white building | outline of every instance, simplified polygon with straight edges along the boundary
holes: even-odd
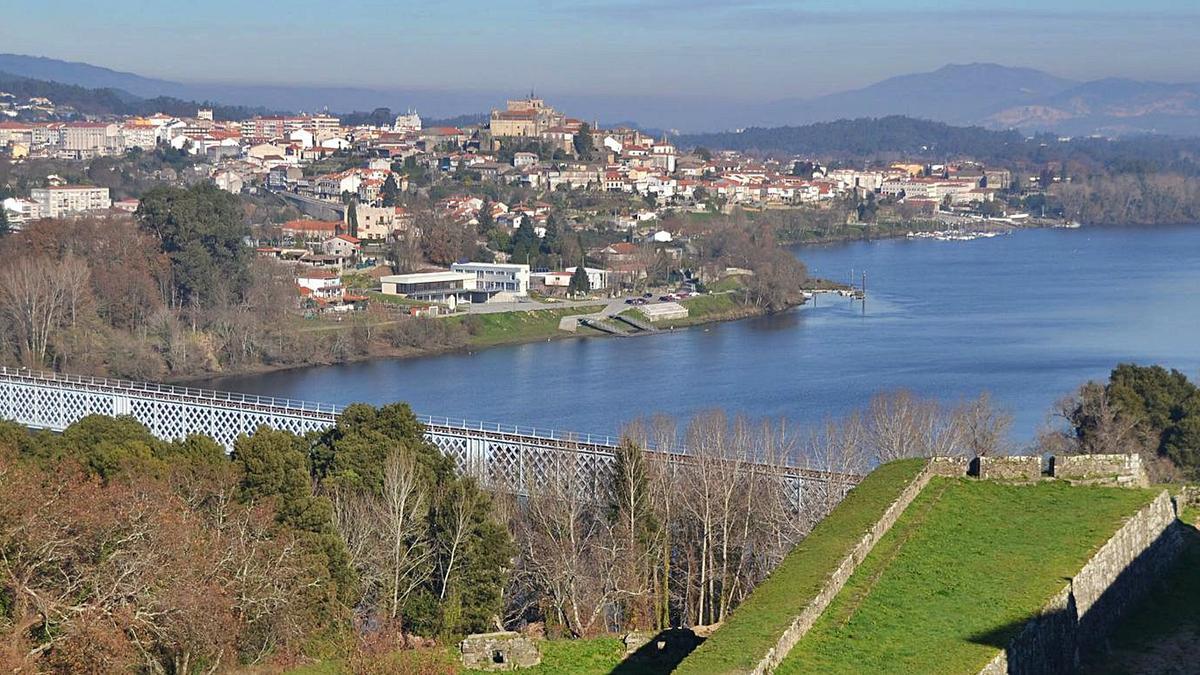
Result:
[[[394,295],[427,302],[444,304],[453,310],[461,303],[470,303],[473,298],[476,282],[475,276],[471,273],[451,271],[432,272],[382,276],[380,279],[382,292],[387,295]],[[486,301],[486,293],[478,299]]]
[[[393,129],[398,132],[416,132],[422,130],[422,121],[419,115],[414,110],[409,112],[396,118]]]
[[[338,274],[332,271],[313,268],[305,270],[298,273],[296,280],[297,286],[309,292],[302,291],[302,295],[310,296],[323,301],[336,301],[341,300],[343,293],[342,281]]]
[[[527,296],[530,282],[530,267],[526,264],[509,264],[474,262],[456,263],[451,265],[451,271],[474,274],[476,279],[476,289],[482,291],[496,294],[495,300],[503,301],[514,298]]]
[[[56,218],[66,214],[110,209],[111,205],[109,189],[89,186],[64,186],[31,189],[31,199],[39,204],[42,217]]]
[[[4,211],[10,225],[16,229],[27,223],[42,218],[40,204],[35,201],[16,198],[8,198],[3,200],[1,207]]]
[[[233,171],[227,170],[222,170],[214,174],[213,179],[214,183],[222,190],[235,194],[239,194],[243,189],[245,182],[242,176]]]

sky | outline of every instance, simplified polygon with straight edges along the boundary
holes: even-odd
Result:
[[[1063,77],[1090,79],[1112,76],[1169,81],[1200,81],[1200,0],[1001,0],[995,3],[972,0],[665,0],[638,2],[630,0],[465,0],[454,2],[262,0],[188,2],[129,0],[6,0],[0,11],[0,51],[80,61],[154,77],[183,81],[412,87],[453,90],[539,90],[543,92],[691,96],[738,100],[808,97],[859,87],[890,76],[932,70],[948,63],[990,62],[1039,68]]]

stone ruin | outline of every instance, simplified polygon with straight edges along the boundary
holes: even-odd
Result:
[[[976,458],[972,462],[973,473],[983,480],[992,480],[1010,482],[1027,483],[1038,482],[1042,476],[1042,458],[1038,456],[985,456]]]
[[[1078,485],[1098,485],[1120,487],[1149,487],[1150,483],[1146,467],[1138,454],[1082,454],[1082,455],[1049,456],[1047,477]],[[982,456],[968,460],[961,457],[933,457],[929,459],[928,470],[931,475],[952,477],[971,476],[979,479],[1018,483],[1034,483],[1042,479],[1043,458],[1036,456]]]
[[[1136,454],[1083,454],[1050,457],[1051,474],[1056,478],[1076,484],[1086,484],[1113,485],[1125,487],[1149,487],[1150,481],[1141,457]]]
[[[459,645],[461,663],[468,669],[491,671],[506,671],[532,667],[541,663],[541,654],[535,642],[521,633],[509,631],[468,635]]]

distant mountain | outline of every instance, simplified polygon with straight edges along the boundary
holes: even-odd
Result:
[[[998,131],[976,127],[952,126],[945,123],[900,116],[889,116],[880,118],[862,118],[797,126],[769,127],[754,127],[738,132],[680,135],[676,142],[686,148],[698,147],[779,153],[826,158],[863,158],[891,154],[901,157],[925,157],[941,159],[963,155],[984,159],[1012,156],[1015,150],[1028,143],[1023,135],[1015,131]]]
[[[762,113],[767,122],[807,123],[843,119],[897,115],[942,121],[953,124],[974,124],[1001,109],[1030,104],[1069,89],[1079,83],[1027,68],[1011,68],[993,64],[972,64],[968,65],[949,65],[933,72],[893,77],[867,87],[806,100],[794,99],[782,100],[765,106]]]
[[[1051,130],[1059,133],[1081,135],[1096,133],[1108,135],[1124,135],[1147,132],[1176,135],[1195,135],[1200,132],[1200,84],[1172,84],[1109,78],[1080,84],[1034,103],[1003,108],[981,120],[990,125],[1037,130]]]
[[[893,77],[863,88],[810,99],[789,99],[768,104],[759,109],[756,122],[761,125],[798,124],[845,119],[902,115],[961,125],[980,125],[998,129],[1016,128],[1026,132],[1050,132],[1069,135],[1129,135],[1149,133],[1200,136],[1200,83],[1171,84],[1111,78],[1080,83],[1033,69],[979,63],[966,65],[949,65],[932,72]]]
[[[42,97],[50,99],[58,106],[71,108],[77,114],[86,116],[143,115],[159,112],[179,116],[192,116],[199,107],[211,107],[217,119],[243,119],[254,114],[267,113],[267,109],[204,103],[163,96],[144,98],[120,89],[110,88],[92,88],[16,75],[0,70],[0,89],[21,98]]]

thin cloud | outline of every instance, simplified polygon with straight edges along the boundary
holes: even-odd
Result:
[[[860,8],[844,10],[797,7],[796,3],[767,0],[661,0],[650,3],[633,0],[616,0],[604,2],[573,3],[556,7],[556,11],[602,18],[618,23],[643,23],[650,20],[670,20],[677,26],[730,29],[789,29],[806,25],[862,24],[908,24],[934,21],[951,22],[1060,22],[1106,24],[1200,22],[1200,11],[1150,9],[1143,11],[1095,11],[1081,10],[978,8],[955,7],[944,9],[913,9],[892,13],[886,5],[876,11]]]

